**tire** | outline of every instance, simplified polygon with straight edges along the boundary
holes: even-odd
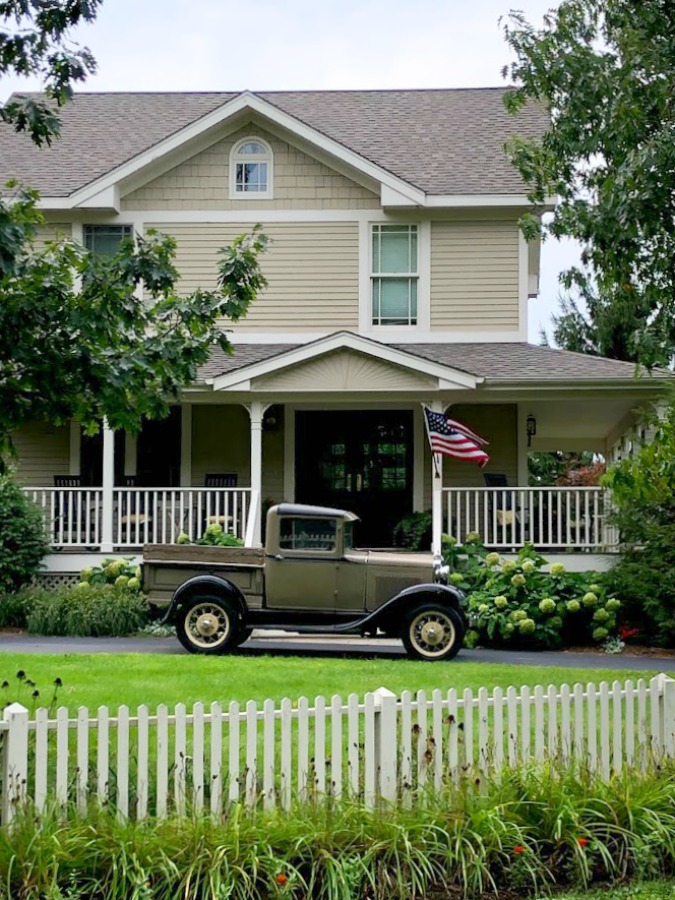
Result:
[[[465,628],[461,615],[454,608],[432,601],[416,605],[405,617],[400,635],[409,658],[430,662],[453,659],[461,648],[464,637]]]
[[[239,612],[236,604],[228,598],[207,595],[195,597],[180,613],[176,620],[176,634],[181,643],[189,652],[207,655],[219,655],[234,649],[240,641],[241,627]]]
[[[236,645],[240,646],[250,639],[251,636],[254,629],[251,626],[241,627],[236,641]]]

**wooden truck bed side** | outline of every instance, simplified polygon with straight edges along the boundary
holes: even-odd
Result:
[[[157,606],[165,606],[169,604],[177,588],[191,577],[211,573],[222,576],[237,586],[244,595],[250,608],[261,608],[263,604],[264,586],[264,550],[251,548],[184,545],[145,545],[143,553],[143,586],[150,603]]]

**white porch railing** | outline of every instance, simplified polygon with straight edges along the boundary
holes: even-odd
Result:
[[[486,546],[494,548],[516,548],[530,542],[540,549],[563,550],[570,548],[592,551],[612,549],[618,542],[616,531],[608,523],[608,494],[600,487],[554,487],[476,488],[444,488],[444,530],[461,544],[465,542],[467,533],[476,532]]]
[[[207,525],[215,523],[244,541],[252,539],[252,523],[258,501],[257,493],[250,488],[134,488],[114,488],[112,508],[112,543],[117,548],[137,547],[146,543],[173,544],[180,533],[186,533],[191,540],[201,537]],[[102,488],[28,488],[24,489],[43,510],[53,547],[77,547],[96,548],[102,544],[104,507]]]
[[[29,487],[24,490],[43,510],[48,534],[54,547],[96,547],[101,543],[102,525],[102,499],[103,493],[101,488],[53,488]]]

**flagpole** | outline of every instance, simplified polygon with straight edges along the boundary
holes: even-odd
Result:
[[[432,457],[434,469],[432,476],[432,550],[434,557],[441,558],[442,538],[442,491],[443,487],[442,474],[442,455],[434,454],[432,449]],[[433,400],[429,408],[432,412],[443,413],[443,405],[441,400]],[[429,442],[431,447],[428,420],[425,412],[424,416]]]

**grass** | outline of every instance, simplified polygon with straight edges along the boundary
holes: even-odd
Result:
[[[152,709],[161,704],[222,702],[307,697],[355,694],[360,695],[384,686],[398,694],[405,690],[459,689],[501,686],[598,682],[604,679],[651,678],[656,672],[621,670],[603,672],[599,670],[467,663],[444,663],[432,664],[401,659],[354,659],[236,655],[219,657],[178,655],[112,654],[46,654],[2,653],[0,657],[0,683],[6,679],[11,685],[0,697],[0,705],[16,698],[16,672],[22,670],[36,683],[42,697],[33,703],[28,689],[19,698],[27,707],[51,699],[53,680],[58,677],[64,682],[57,702],[67,708],[129,705],[132,709],[144,703]]]
[[[557,896],[554,900],[675,900],[675,881],[657,881],[631,885],[626,885],[614,888],[606,888],[590,891],[567,893]]]

